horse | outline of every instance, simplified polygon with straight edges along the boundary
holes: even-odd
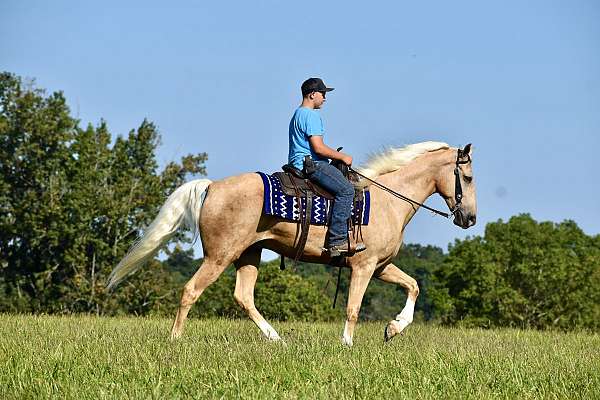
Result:
[[[279,334],[263,317],[254,304],[254,291],[262,249],[268,249],[292,259],[296,253],[295,244],[299,235],[298,223],[267,215],[262,212],[264,188],[261,177],[256,173],[245,173],[216,181],[200,179],[183,184],[169,196],[154,220],[109,276],[107,288],[111,289],[153,257],[182,226],[200,237],[205,255],[201,265],[183,289],[179,306],[171,331],[171,339],[181,337],[189,310],[208,286],[214,282],[232,262],[236,269],[236,282],[233,297],[268,340],[281,341]],[[454,224],[465,229],[475,224],[477,207],[471,160],[471,143],[461,150],[440,142],[422,142],[399,148],[392,148],[373,155],[363,167],[357,169],[362,175],[411,199],[412,203],[399,200],[388,191],[371,189],[371,211],[369,224],[362,227],[362,237],[367,249],[346,258],[344,266],[352,269],[342,339],[344,345],[351,347],[363,296],[370,280],[373,276],[383,281],[399,285],[407,291],[407,300],[401,312],[385,326],[384,340],[388,341],[404,331],[413,320],[414,309],[419,290],[416,280],[391,263],[401,247],[405,228],[419,208],[417,203],[422,203],[434,193],[438,193],[452,212]],[[300,261],[325,264],[335,263],[324,249],[327,226],[312,226]],[[363,179],[361,184],[365,186],[369,183]]]

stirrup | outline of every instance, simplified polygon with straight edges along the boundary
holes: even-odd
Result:
[[[366,250],[366,247],[364,243],[360,242],[359,241],[356,245],[355,252],[360,252]]]

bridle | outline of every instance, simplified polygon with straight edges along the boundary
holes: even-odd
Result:
[[[454,172],[455,178],[455,205],[451,210],[450,208],[451,215],[454,215],[459,209],[462,202],[463,195],[462,190],[462,186],[460,176],[460,172],[459,165],[471,163],[471,159],[470,154],[467,154],[467,160],[460,160],[463,155],[460,147],[457,151],[457,158],[455,164]]]
[[[458,212],[460,209],[463,197],[462,186],[460,178],[460,171],[459,166],[463,164],[467,164],[471,162],[471,158],[469,154],[466,154],[467,158],[466,160],[460,160],[463,156],[463,150],[459,148],[457,151],[457,156],[454,169],[455,181],[455,192],[454,196],[455,200],[455,205],[450,209],[450,213],[443,212],[411,199],[369,178],[350,167],[348,169],[363,178],[367,180],[379,188],[390,193],[395,196],[413,205],[422,207],[438,215],[448,218]]]

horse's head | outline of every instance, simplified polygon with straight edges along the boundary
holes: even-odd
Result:
[[[466,229],[476,224],[476,214],[477,210],[475,184],[473,177],[471,154],[472,153],[471,144],[467,144],[463,149],[451,149],[452,155],[442,169],[441,173],[436,182],[436,191],[445,199],[446,203],[454,215],[454,224]]]

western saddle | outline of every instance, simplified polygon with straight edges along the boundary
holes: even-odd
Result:
[[[281,183],[281,188],[284,194],[297,197],[300,214],[300,218],[298,222],[300,229],[300,235],[297,246],[296,254],[294,258],[294,267],[302,254],[306,243],[310,227],[313,198],[317,196],[323,197],[328,200],[334,200],[335,196],[324,188],[314,182],[310,181],[303,171],[296,168],[293,165],[287,164],[282,166],[282,171],[274,173]],[[358,236],[362,240],[361,223],[354,225],[351,218],[348,222],[352,235],[349,234],[349,241],[348,256],[353,255],[357,250]],[[351,183],[356,184],[361,178],[353,172],[348,170],[347,166],[340,162],[333,161],[332,164],[342,172]],[[368,191],[368,188],[357,188],[355,185],[354,205],[358,201],[363,199],[363,191]],[[301,201],[302,197],[306,199],[306,204],[305,213],[302,212]],[[285,269],[284,257],[282,254],[280,268]],[[364,246],[358,248],[358,251],[364,249]]]

